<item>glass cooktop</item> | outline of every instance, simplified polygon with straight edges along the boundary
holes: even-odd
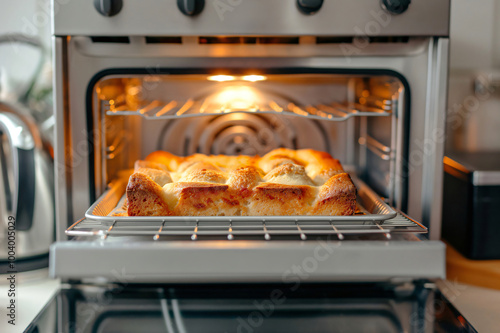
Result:
[[[27,332],[88,333],[165,332],[169,333],[212,332],[239,332],[243,333],[266,332],[288,333],[297,332],[445,332],[477,332],[430,283],[394,285],[368,284],[321,284],[307,285],[298,283],[290,286],[276,285],[219,285],[175,286],[132,286],[115,285],[111,287],[84,286],[80,285],[61,289],[28,328]]]

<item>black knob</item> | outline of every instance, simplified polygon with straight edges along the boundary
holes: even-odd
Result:
[[[317,12],[322,7],[324,0],[297,0],[297,5],[301,12],[305,14],[313,14]]]
[[[94,5],[98,12],[104,16],[110,17],[115,15],[119,13],[121,10],[123,6],[123,1],[121,0],[94,0]]]
[[[408,8],[411,2],[411,0],[382,0],[382,7],[387,11],[390,13],[395,14],[400,14],[406,11]]]
[[[203,9],[205,4],[205,0],[177,0],[177,4],[179,8],[182,13],[188,16],[194,16],[202,12]]]

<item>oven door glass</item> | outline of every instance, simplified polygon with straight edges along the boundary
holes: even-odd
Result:
[[[112,289],[89,287],[62,290],[29,327],[28,332],[97,332],[101,333],[150,332],[184,333],[189,332],[382,332],[476,332],[439,292],[413,285],[409,288],[363,284],[345,285],[302,285],[294,291],[286,291],[278,285],[274,286],[213,286],[167,287],[140,289],[119,287]]]

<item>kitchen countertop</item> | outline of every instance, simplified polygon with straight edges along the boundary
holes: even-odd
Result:
[[[16,310],[16,315],[15,326],[8,324],[7,307],[10,301],[8,295],[9,285],[7,279],[9,275],[0,275],[0,332],[5,333],[12,333],[23,332],[44,306],[55,293],[59,287],[59,280],[48,279],[48,269],[16,274],[16,296],[15,300]]]
[[[460,283],[454,281],[447,280],[436,283],[442,292],[453,304],[457,309],[470,323],[480,333],[500,332],[500,329],[498,321],[500,313],[500,290],[479,287]]]
[[[12,326],[7,323],[6,310],[6,304],[8,304],[7,292],[9,288],[5,282],[7,277],[4,275],[1,276],[0,293],[0,331],[6,333],[13,333],[22,332],[35,317],[57,290],[60,284],[58,280],[52,280],[47,277],[47,270],[42,270],[35,273],[30,273],[18,274],[19,280],[16,287],[17,291],[17,296],[16,303],[17,307],[16,326]],[[443,293],[479,332],[495,332],[499,330],[498,323],[498,317],[500,313],[500,291],[463,284],[448,280],[437,282],[437,284]]]

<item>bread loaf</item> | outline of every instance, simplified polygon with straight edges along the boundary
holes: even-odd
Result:
[[[292,150],[282,148],[271,151],[263,157],[211,155],[197,154],[185,157],[176,156],[167,152],[159,151],[152,153],[143,161],[136,161],[135,171],[130,177],[126,191],[127,201],[127,212],[129,216],[225,216],[310,215],[353,215],[356,207],[356,189],[349,175],[343,171],[341,164],[326,153],[313,150]]]

